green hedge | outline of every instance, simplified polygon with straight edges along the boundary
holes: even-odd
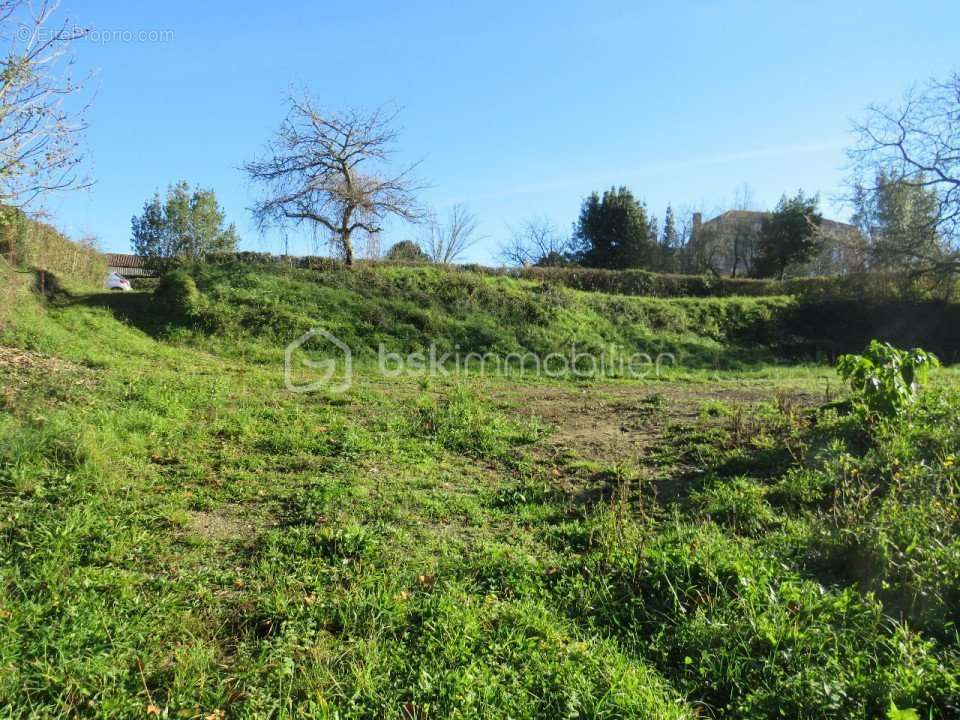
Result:
[[[803,299],[888,299],[908,300],[951,299],[957,281],[933,277],[912,277],[889,273],[866,273],[843,276],[796,278],[783,281],[694,275],[660,274],[639,270],[611,270],[571,267],[559,268],[540,268],[533,267],[502,271],[507,274],[524,279],[557,283],[574,289],[612,294],[669,297],[792,296]]]
[[[654,273],[643,270],[612,270],[577,267],[547,267],[493,268],[475,264],[430,267],[437,271],[452,274],[473,273],[488,276],[507,277],[558,285],[577,290],[617,295],[657,297],[748,297],[793,296],[801,299],[950,300],[956,287],[956,280],[928,277],[912,277],[889,273],[867,273],[844,276],[796,278],[783,281],[709,276]],[[208,262],[219,264],[236,262],[255,264],[269,264],[318,270],[346,269],[342,262],[334,258],[315,256],[275,256],[268,253],[244,252],[210,256]],[[356,268],[393,267],[413,267],[427,270],[423,263],[375,261],[357,261]]]
[[[194,316],[198,310],[200,294],[193,277],[185,270],[179,269],[167,273],[161,276],[153,293],[154,298],[173,318],[184,319]]]

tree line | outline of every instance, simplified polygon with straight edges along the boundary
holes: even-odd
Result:
[[[960,79],[954,75],[948,82],[931,84],[923,93],[913,93],[899,109],[871,108],[868,120],[857,128],[858,144],[850,151],[854,172],[849,184],[855,233],[826,234],[818,196],[786,195],[756,223],[749,213],[733,213],[733,221],[719,227],[696,226],[692,211],[678,212],[668,204],[661,222],[626,186],[587,195],[571,232],[562,234],[548,218],[531,218],[510,231],[499,258],[508,265],[575,266],[616,269],[639,268],[658,272],[723,274],[781,278],[793,274],[842,274],[872,271],[954,274],[960,267],[956,236],[960,219],[957,161],[948,154],[960,145],[956,126],[935,118],[960,113]],[[308,98],[290,98],[288,115],[262,158],[244,165],[248,175],[264,192],[252,209],[260,230],[302,228],[328,240],[333,252],[351,265],[360,245],[367,256],[412,262],[452,263],[479,240],[477,217],[465,205],[456,205],[443,217],[418,203],[412,167],[389,173],[389,162],[397,136],[393,126],[395,115],[382,110],[342,114],[323,112]],[[213,192],[179,183],[169,188],[165,199],[155,195],[132,222],[133,248],[139,255],[200,257],[207,253],[234,251],[238,238],[232,225],[227,226]],[[399,242],[383,253],[378,243],[385,220],[394,215],[419,227],[418,236]],[[746,211],[750,202],[740,197],[734,210]]]
[[[788,275],[839,274],[873,271],[955,274],[960,268],[960,121],[960,76],[956,75],[911,94],[898,108],[871,107],[867,121],[856,127],[858,143],[850,152],[853,171],[849,184],[855,232],[827,234],[818,196],[786,195],[756,223],[756,213],[733,212],[731,222],[697,225],[692,211],[678,212],[668,203],[661,221],[625,186],[587,195],[571,231],[563,234],[546,218],[532,218],[511,231],[499,254],[505,264],[648,270],[673,273],[706,273],[782,278]],[[333,113],[319,109],[309,97],[290,97],[288,115],[262,157],[243,166],[262,193],[252,210],[260,230],[304,228],[329,242],[333,252],[351,265],[360,247],[367,256],[414,262],[452,263],[479,240],[477,217],[465,205],[456,205],[443,217],[419,203],[413,167],[390,171],[390,161],[397,137],[394,114],[385,111]],[[238,238],[211,190],[194,189],[182,182],[170,187],[165,198],[155,195],[132,222],[132,246],[139,255],[199,257],[211,252],[235,251]],[[385,221],[394,216],[420,228],[417,237],[401,241],[382,253],[379,242]],[[750,203],[741,197],[734,210],[746,211]]]
[[[699,229],[691,211],[679,216],[668,203],[661,223],[627,187],[621,186],[587,196],[570,235],[565,237],[545,218],[527,221],[501,248],[501,259],[508,264],[544,266],[578,265],[586,267],[612,269],[644,269],[657,272],[693,274],[710,273],[721,274],[722,269],[716,259],[718,254],[736,257],[730,274],[737,275],[737,264],[743,259],[743,273],[760,277],[783,276],[789,268],[807,261],[822,249],[817,232],[822,219],[817,207],[817,198],[806,198],[801,190],[796,196],[782,198],[776,210],[764,216],[759,228],[739,231],[735,225],[722,233]]]
[[[572,232],[565,237],[545,219],[527,222],[502,248],[501,257],[510,264],[555,265],[572,264],[610,268],[644,268],[660,272],[741,274],[759,277],[783,277],[788,274],[840,274],[893,271],[912,276],[931,274],[951,281],[960,270],[960,72],[910,91],[898,105],[869,107],[864,121],[854,126],[856,142],[848,152],[851,167],[846,200],[853,210],[852,222],[855,232],[825,233],[818,196],[784,195],[773,212],[764,213],[759,226],[736,216],[723,230],[696,228],[690,213],[679,217],[668,204],[662,225],[626,187],[591,194],[584,201]],[[745,202],[735,209],[747,210]]]

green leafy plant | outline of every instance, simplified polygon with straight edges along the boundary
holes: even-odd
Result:
[[[165,274],[161,277],[153,294],[156,301],[173,315],[179,318],[186,318],[196,314],[200,296],[196,283],[191,275],[184,270],[175,270]]]
[[[900,709],[891,701],[887,714],[888,720],[919,720],[919,715],[915,709]]]
[[[863,355],[842,355],[837,362],[837,371],[856,394],[856,400],[871,413],[885,417],[897,417],[915,401],[920,385],[925,381],[929,368],[939,366],[939,361],[935,355],[919,348],[915,348],[908,351],[895,348],[891,344],[872,340]]]

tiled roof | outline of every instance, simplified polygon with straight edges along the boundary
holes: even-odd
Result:
[[[116,272],[128,277],[153,277],[158,275],[157,270],[150,265],[147,257],[130,254],[105,254],[109,271]]]
[[[147,257],[130,254],[107,254],[106,259],[109,266],[117,268],[134,268],[143,269],[147,268]]]

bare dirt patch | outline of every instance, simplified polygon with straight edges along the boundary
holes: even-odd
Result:
[[[215,541],[227,541],[248,538],[256,532],[256,525],[248,519],[241,516],[235,511],[229,508],[221,508],[216,510],[191,512],[185,530],[187,534]]]
[[[672,494],[671,478],[654,463],[653,452],[664,440],[667,428],[678,423],[695,423],[709,403],[721,403],[732,408],[763,402],[778,402],[789,408],[809,407],[823,400],[811,391],[777,388],[765,383],[754,385],[724,384],[655,383],[646,385],[546,386],[523,387],[502,398],[522,416],[536,418],[552,430],[534,451],[550,468],[556,484],[577,500],[588,502],[606,498],[621,488],[631,493],[643,483],[653,481],[661,493]]]
[[[638,462],[651,443],[661,438],[668,424],[696,419],[706,403],[719,401],[733,406],[775,400],[774,389],[757,387],[677,384],[660,383],[648,385],[601,385],[586,388],[555,386],[541,386],[520,389],[513,398],[519,414],[538,418],[553,429],[545,445],[560,450],[569,450],[584,458],[606,462]],[[790,396],[796,404],[808,404],[812,399],[801,393]]]
[[[80,372],[84,369],[72,362],[31,351],[18,349],[4,346],[0,346],[0,368],[8,368],[17,370],[72,371]]]
[[[96,383],[96,376],[93,371],[69,361],[35,352],[0,345],[0,409],[19,416],[35,415],[41,408],[65,407],[68,403],[89,392]]]

